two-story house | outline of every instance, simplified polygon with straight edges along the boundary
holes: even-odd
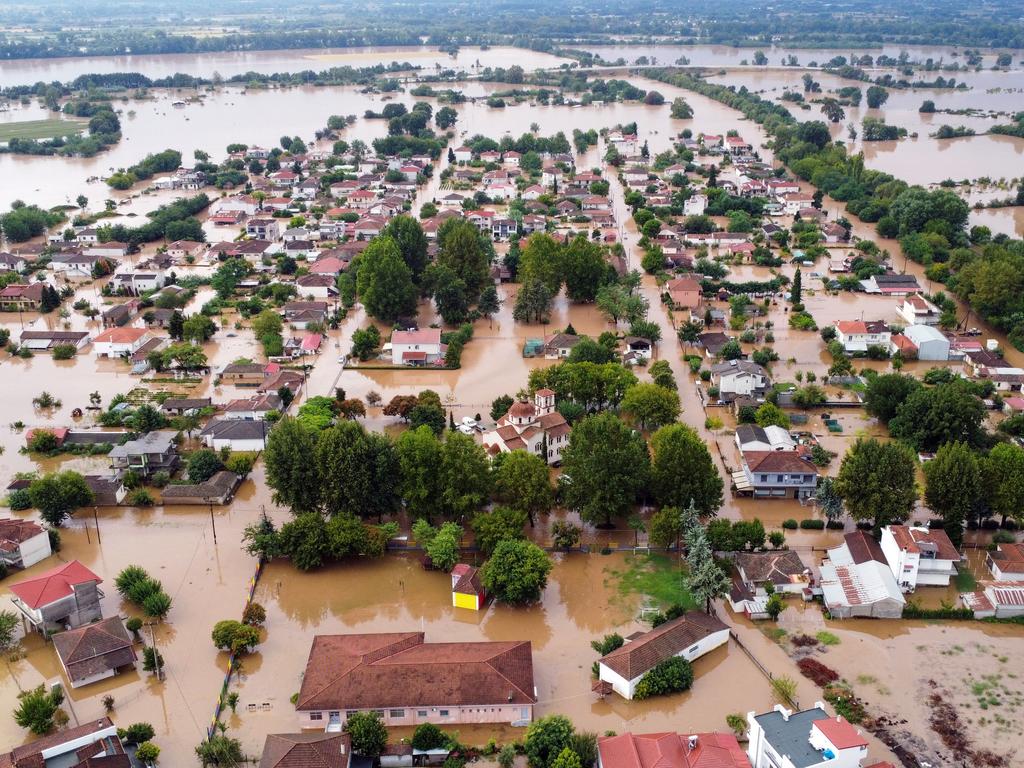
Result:
[[[27,568],[48,557],[52,554],[51,546],[48,532],[35,522],[14,518],[0,519],[0,563],[9,568]]]
[[[100,603],[103,594],[98,586],[102,579],[76,559],[36,576],[11,585],[12,602],[33,627],[41,632],[59,631],[88,624],[103,618]]]
[[[730,401],[738,397],[754,397],[763,395],[765,390],[770,385],[770,380],[766,370],[759,364],[744,360],[728,360],[711,367],[711,382],[719,391],[719,400]]]
[[[861,354],[866,353],[869,347],[880,347],[888,351],[891,345],[891,333],[887,324],[881,321],[841,321],[835,326],[837,333],[836,340],[840,342],[847,354]]]
[[[112,469],[119,475],[129,470],[146,477],[162,470],[170,472],[177,468],[180,461],[175,442],[176,433],[172,431],[154,431],[135,439],[114,447],[109,454]]]
[[[882,528],[880,545],[888,564],[902,591],[913,592],[918,585],[939,586],[948,586],[952,577],[957,574],[956,565],[960,560],[960,554],[943,529],[931,529],[926,526],[888,525]]]
[[[420,330],[397,330],[393,332],[390,342],[390,348],[393,365],[435,365],[443,362],[447,346],[441,343],[441,329],[428,328]]]
[[[816,493],[818,474],[815,465],[798,450],[782,450],[780,451],[746,451],[742,453],[742,469],[733,474],[733,480],[737,490],[749,492],[756,497],[789,498],[807,498]]]
[[[777,704],[773,711],[758,715],[750,711],[747,716],[748,732],[747,755],[753,768],[860,768],[868,753],[868,743],[865,737],[842,716],[830,717],[821,702],[816,702],[813,708],[795,713]]]

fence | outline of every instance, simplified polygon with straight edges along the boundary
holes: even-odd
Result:
[[[730,636],[737,645],[754,664],[761,673],[768,679],[771,684],[775,679],[774,675],[764,666],[747,646],[743,642],[735,631],[730,628],[729,632]],[[793,705],[798,711],[800,707],[798,699],[792,698],[789,703]]]
[[[207,736],[208,740],[213,738],[217,731],[217,725],[223,710],[225,699],[229,686],[231,677],[237,667],[237,654],[233,650],[229,657],[227,668],[217,702],[207,730]],[[263,570],[264,562],[262,558],[257,564],[256,568],[250,580],[247,598],[243,610],[243,616],[245,611],[253,601],[255,590]]]

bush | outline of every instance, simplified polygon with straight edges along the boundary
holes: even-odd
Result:
[[[820,687],[825,687],[839,679],[839,675],[837,672],[816,660],[808,657],[800,660],[797,665],[803,675],[811,680]]]
[[[616,633],[606,635],[600,640],[591,641],[591,647],[602,657],[621,647],[624,643],[624,638]]]
[[[216,623],[212,632],[211,637],[216,647],[238,654],[249,653],[260,643],[260,631],[254,627],[235,620],[223,620]]]
[[[642,700],[652,696],[669,694],[688,690],[691,686],[693,681],[693,673],[691,664],[681,657],[674,657],[659,663],[645,674],[638,683],[634,695],[635,699]]]
[[[442,730],[432,723],[422,723],[416,727],[411,742],[412,747],[417,750],[430,750],[444,747],[448,742],[448,737]]]
[[[804,519],[800,521],[799,528],[806,530],[823,530],[825,527],[825,521],[818,519]]]
[[[266,610],[261,604],[254,602],[250,602],[244,609],[241,623],[252,626],[262,626],[266,620]]]
[[[153,474],[151,480],[151,484],[158,489],[167,486],[170,481],[170,474],[165,470],[161,470]]]
[[[124,731],[124,740],[131,744],[141,744],[152,740],[155,736],[155,730],[151,724],[144,722],[138,722],[128,726]]]
[[[794,519],[787,519],[782,522],[782,528],[789,530],[795,530],[799,527],[797,521]]]
[[[53,347],[51,351],[53,360],[67,360],[72,358],[75,356],[77,349],[74,344],[58,344]]]
[[[152,506],[156,503],[153,497],[145,488],[138,488],[129,495],[127,501],[130,506],[147,507]]]
[[[138,634],[144,624],[141,619],[137,617],[131,617],[125,622],[126,629],[136,635]]]
[[[155,764],[158,760],[160,752],[160,748],[151,742],[147,741],[139,745],[136,751],[136,757],[145,764],[151,765]]]
[[[17,489],[11,492],[8,497],[8,507],[13,511],[21,511],[31,508],[31,498],[27,488]]]
[[[256,459],[252,455],[244,453],[238,454],[232,454],[225,463],[225,468],[229,471],[244,479],[251,473]]]

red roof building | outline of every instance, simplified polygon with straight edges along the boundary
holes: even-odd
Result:
[[[87,624],[102,618],[99,600],[102,594],[98,588],[101,579],[78,561],[74,560],[37,576],[11,585],[12,602],[33,625],[42,630],[55,630]]]
[[[715,733],[705,733],[690,735],[670,733],[635,734],[628,733],[598,738],[599,768],[750,768],[751,764],[733,734]]]

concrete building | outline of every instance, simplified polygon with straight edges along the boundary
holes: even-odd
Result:
[[[0,520],[0,563],[9,568],[27,568],[43,560],[52,554],[49,533],[35,522],[10,518]]]
[[[137,660],[132,641],[119,615],[101,621],[54,635],[53,644],[71,687],[78,688],[113,676],[129,668],[134,669]]]
[[[555,392],[545,388],[534,393],[534,402],[518,401],[511,406],[506,414],[499,419],[494,430],[483,435],[483,444],[491,456],[519,449],[541,456],[549,464],[558,464],[561,460],[563,451],[568,445],[571,427],[562,415],[555,410]]]
[[[750,768],[750,762],[733,734],[717,733],[684,734],[672,733],[639,734],[626,733],[618,735],[598,737],[598,768]]]
[[[861,531],[845,534],[843,545],[828,550],[828,559],[823,562],[820,569],[820,582],[825,605],[834,618],[870,617],[879,618],[900,618],[906,601],[880,546],[871,536]]]
[[[821,702],[817,702],[813,708],[794,713],[778,704],[773,711],[758,715],[753,712],[747,713],[748,741],[747,755],[753,768],[859,768],[867,757],[868,742],[862,734],[841,716],[830,717]]]
[[[1024,582],[1024,545],[1017,543],[1001,543],[996,545],[996,549],[987,555],[986,563],[995,581],[1019,581]]]
[[[960,555],[946,533],[940,529],[933,530],[923,526],[889,525],[882,529],[880,546],[888,564],[901,589],[905,592],[913,592],[919,585],[938,586],[948,586],[952,577],[957,574],[956,565],[960,560]]]
[[[91,623],[102,618],[100,599],[104,596],[98,586],[101,579],[76,559],[36,576],[11,585],[12,602],[25,618],[40,632],[58,631]]]
[[[944,334],[933,326],[924,324],[914,324],[905,328],[903,335],[911,341],[917,348],[917,359],[924,361],[945,361],[949,359],[950,342]]]

